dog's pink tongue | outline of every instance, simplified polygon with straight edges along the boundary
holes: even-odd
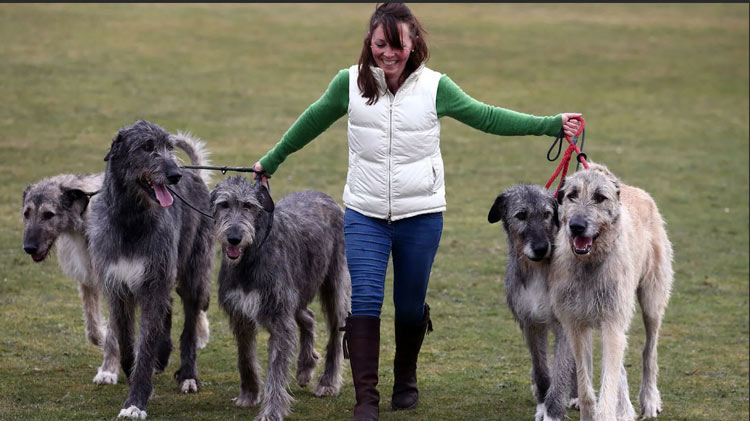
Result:
[[[159,184],[153,183],[152,186],[154,190],[157,199],[162,207],[167,207],[172,205],[174,201],[172,196],[169,192],[164,186]]]
[[[239,257],[241,253],[241,247],[228,245],[227,244],[226,249],[227,256],[231,258],[231,259],[235,259]]]
[[[592,244],[592,238],[590,237],[575,237],[574,240],[574,245],[577,249],[581,250],[585,250],[586,248]]]

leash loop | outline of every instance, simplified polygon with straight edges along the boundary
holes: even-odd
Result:
[[[548,151],[547,158],[550,161],[554,161],[559,157],[562,146],[562,137],[566,139],[569,145],[564,153],[560,163],[553,174],[547,182],[544,188],[548,189],[554,180],[560,175],[560,180],[553,196],[557,197],[560,186],[568,171],[568,166],[574,151],[577,154],[576,159],[579,164],[583,164],[585,169],[589,168],[588,164],[586,160],[587,156],[582,151],[585,138],[585,120],[581,117],[579,117],[580,124],[577,132],[572,138],[564,134],[564,130],[561,128],[560,132]],[[559,147],[558,154],[552,159],[550,159],[550,154],[555,145],[559,142]],[[577,144],[580,135],[581,140],[580,149]]]

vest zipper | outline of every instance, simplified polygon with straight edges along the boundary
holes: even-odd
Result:
[[[392,176],[392,135],[393,131],[392,126],[392,112],[393,104],[395,97],[391,98],[389,93],[389,135],[388,162],[388,208],[387,223],[391,225],[392,207]]]

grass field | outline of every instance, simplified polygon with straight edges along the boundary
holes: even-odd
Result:
[[[101,352],[85,341],[80,304],[74,283],[61,275],[54,258],[37,265],[22,251],[21,192],[26,185],[50,174],[100,172],[109,143],[118,129],[142,117],[171,131],[188,130],[207,141],[214,164],[248,166],[271,148],[299,114],[322,93],[337,71],[356,62],[372,4],[191,5],[1,4],[0,9],[0,333],[0,419],[114,419],[127,394],[126,383],[101,388],[92,383]],[[590,159],[606,164],[627,183],[647,189],[661,208],[675,252],[675,285],[660,337],[660,387],[664,405],[663,420],[744,420],[748,415],[748,166],[748,4],[465,4],[414,4],[412,8],[429,32],[430,67],[449,75],[465,92],[486,103],[544,116],[566,111],[583,112],[587,122],[586,150]],[[441,128],[448,200],[444,231],[428,294],[436,330],[426,339],[420,359],[420,408],[396,414],[389,410],[394,346],[389,284],[383,315],[380,381],[382,420],[531,420],[535,407],[529,388],[529,359],[519,330],[505,304],[503,282],[506,242],[500,226],[487,224],[486,214],[497,193],[517,182],[544,183],[556,166],[544,158],[552,138],[491,136],[445,118]],[[180,395],[172,378],[179,355],[174,355],[166,373],[155,377],[156,394],[148,406],[149,419],[249,419],[258,411],[235,408],[231,401],[239,389],[235,346],[225,317],[216,304],[215,276],[210,311],[213,338],[198,360],[203,389],[195,396]],[[275,199],[295,190],[319,189],[340,201],[347,168],[346,121],[342,120],[283,164],[272,181]],[[289,420],[350,420],[354,398],[349,368],[340,397],[322,400],[292,384],[291,390],[297,400]],[[626,358],[632,400],[637,407],[643,338],[640,314],[635,314]],[[265,367],[267,333],[259,337],[261,361]],[[178,306],[172,338],[177,342],[182,318]],[[322,351],[325,335],[319,323],[318,350]]]

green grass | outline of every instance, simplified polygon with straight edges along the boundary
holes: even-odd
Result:
[[[80,302],[73,282],[62,276],[54,260],[35,265],[22,251],[21,192],[24,186],[45,176],[66,172],[97,172],[105,168],[102,159],[116,130],[142,117],[173,131],[188,130],[207,141],[214,164],[249,165],[270,149],[299,114],[322,93],[337,71],[356,62],[371,4],[191,5],[1,4],[0,13],[0,343],[0,419],[114,419],[126,396],[126,384],[98,388],[92,382],[101,353],[84,340]],[[661,207],[675,251],[675,284],[660,338],[660,388],[664,403],[663,420],[744,419],[748,414],[748,4],[589,4],[585,5],[523,4],[414,4],[412,8],[426,26],[432,51],[429,67],[448,74],[469,94],[486,103],[540,115],[579,110],[587,118],[587,156],[607,165],[627,183],[647,189]],[[517,182],[545,183],[555,166],[544,159],[551,138],[493,137],[446,118],[442,124],[448,203],[443,236],[428,294],[436,331],[426,339],[420,359],[420,408],[403,414],[388,410],[393,351],[393,307],[389,297],[384,304],[380,380],[382,420],[531,420],[535,407],[529,389],[529,360],[521,335],[505,305],[502,279],[507,244],[501,227],[485,222],[488,209],[498,192]],[[170,374],[155,376],[156,395],[148,407],[149,419],[249,419],[258,411],[236,409],[230,400],[239,390],[235,345],[225,317],[216,304],[215,277],[211,305],[212,341],[198,356],[203,389],[195,396],[180,395]],[[318,139],[283,163],[272,182],[276,199],[294,190],[318,189],[340,200],[347,166],[345,118],[340,120]],[[348,367],[340,397],[322,400],[292,384],[296,402],[290,420],[350,420],[354,391]],[[626,358],[632,399],[636,402],[640,378],[641,319],[635,314]],[[267,333],[259,335],[260,355],[265,366]],[[178,308],[172,333],[176,342],[182,324]],[[317,348],[322,351],[325,335],[320,322]],[[166,373],[176,370],[176,354]]]

